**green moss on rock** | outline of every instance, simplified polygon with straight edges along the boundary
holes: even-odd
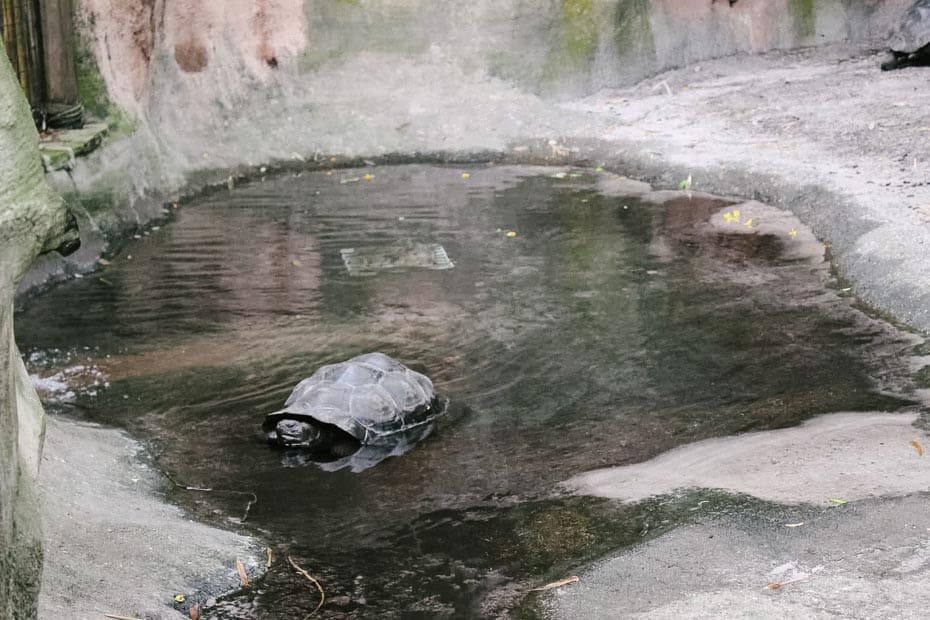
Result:
[[[111,136],[121,136],[130,134],[134,129],[133,124],[126,116],[121,109],[110,100],[105,81],[100,71],[89,44],[81,38],[81,31],[87,31],[88,27],[81,25],[79,20],[76,30],[75,63],[79,99],[89,114],[107,122]]]
[[[814,36],[816,32],[816,12],[814,4],[814,0],[790,0],[789,7],[793,20],[794,28],[796,35],[801,39],[809,38]]]
[[[598,17],[595,7],[594,0],[562,0],[561,13],[561,19],[565,50],[567,57],[576,63],[585,64],[592,61],[598,48],[600,38]]]
[[[327,63],[350,57],[361,51],[372,51],[405,54],[418,54],[428,50],[431,42],[429,33],[424,26],[423,12],[431,9],[429,4],[412,2],[408,4],[395,3],[384,0],[305,0],[304,9],[311,32],[310,43],[299,58],[298,65],[301,72],[315,71]]]
[[[919,388],[930,388],[930,365],[923,367],[915,373],[914,378],[915,382]]]
[[[614,41],[619,54],[623,56],[638,55],[642,58],[655,58],[656,52],[654,37],[650,21],[650,4],[648,0],[619,0],[616,5],[614,20],[615,25],[614,36]]]

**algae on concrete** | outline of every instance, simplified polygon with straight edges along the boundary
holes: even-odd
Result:
[[[371,51],[404,54],[418,54],[427,51],[430,46],[430,35],[423,22],[421,14],[431,11],[430,3],[399,3],[382,0],[342,0],[335,2],[328,0],[306,0],[304,9],[310,32],[310,41],[298,62],[300,73],[312,72],[329,62],[350,57],[362,51]]]
[[[129,135],[134,129],[133,124],[116,104],[109,98],[106,82],[101,73],[86,38],[88,32],[93,31],[87,24],[79,24],[75,31],[75,66],[79,100],[89,114],[101,120],[105,120],[112,135],[120,136]]]
[[[638,62],[643,66],[648,66],[653,63],[656,55],[656,47],[650,20],[651,8],[648,0],[619,0],[616,5],[614,20],[615,25],[614,40],[618,53],[624,57],[639,57]]]
[[[558,92],[582,91],[590,80],[590,74],[601,46],[603,35],[608,33],[609,25],[609,9],[612,4],[601,0],[559,0],[557,18],[553,25],[553,37],[554,41],[542,70],[541,83],[543,91]]]
[[[799,39],[806,39],[814,36],[816,32],[816,12],[814,4],[814,0],[790,0],[789,5],[789,10],[793,18],[795,33]]]

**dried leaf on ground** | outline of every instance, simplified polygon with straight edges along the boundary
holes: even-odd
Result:
[[[915,440],[913,440],[909,443],[914,447],[918,454],[918,456],[923,456],[923,451],[922,446]]]

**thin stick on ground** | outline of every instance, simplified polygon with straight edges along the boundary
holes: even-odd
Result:
[[[793,583],[799,582],[804,580],[808,577],[804,576],[799,577],[780,582],[771,583],[766,586],[766,589],[777,589]]]
[[[242,587],[249,587],[249,580],[244,566],[240,559],[236,558],[236,566],[239,576]]]
[[[214,492],[248,496],[250,498],[246,505],[243,515],[239,522],[245,522],[248,517],[251,508],[258,500],[257,495],[253,492],[241,491],[229,489],[218,489],[207,487],[200,487],[183,484],[177,481],[166,471],[162,470],[161,473],[175,486],[184,490],[200,492]]]
[[[288,561],[296,571],[297,571],[314,584],[320,593],[320,600],[317,606],[308,616],[316,613],[323,606],[325,599],[325,593],[320,583],[305,570],[298,565],[292,556],[287,556]]]
[[[139,618],[124,616],[105,613],[103,617],[115,620],[140,620]]]
[[[544,591],[560,587],[568,584],[575,583],[580,581],[579,577],[575,576],[571,576],[539,587],[529,589],[529,592]]]

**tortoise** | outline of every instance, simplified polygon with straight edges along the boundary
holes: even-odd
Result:
[[[294,448],[323,457],[310,459],[324,461],[350,456],[362,446],[376,445],[388,446],[412,435],[426,436],[416,431],[425,429],[445,409],[434,393],[432,382],[425,376],[408,368],[398,361],[382,353],[376,352],[356,356],[344,362],[323,366],[296,386],[282,409],[266,415],[262,428],[270,444],[287,448]]]
[[[904,15],[903,20],[893,34],[889,43],[890,53],[890,58],[881,64],[881,69],[885,71],[911,66],[930,65],[930,0],[916,0]]]

